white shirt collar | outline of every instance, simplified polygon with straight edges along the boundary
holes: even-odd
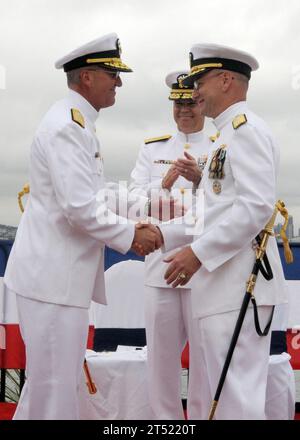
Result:
[[[234,104],[229,107],[214,119],[213,122],[216,127],[218,131],[221,131],[227,123],[231,122],[237,115],[242,114],[246,112],[248,108],[246,101],[241,101],[239,102]]]
[[[80,94],[75,91],[71,89],[69,91],[69,97],[76,108],[82,112],[82,113],[89,121],[91,123],[94,125],[96,120],[97,119],[99,114],[95,108]]]
[[[193,133],[188,134],[178,131],[177,135],[179,140],[182,142],[190,143],[197,142],[201,142],[203,139],[204,135],[204,131],[202,129],[201,131]]]

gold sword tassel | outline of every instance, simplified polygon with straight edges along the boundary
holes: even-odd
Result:
[[[22,198],[25,194],[29,194],[30,190],[29,184],[25,184],[23,188],[23,190],[18,193],[18,202],[20,209],[23,214],[24,211],[24,207],[22,202]]]
[[[288,224],[289,216],[288,211],[285,206],[284,202],[280,201],[278,201],[276,205],[278,205],[277,207],[280,213],[285,220],[284,224],[281,229],[280,232],[280,237],[282,238],[284,251],[285,261],[286,259],[287,264],[289,264],[293,263],[293,254],[290,248],[289,242],[287,237],[286,235],[286,231]]]
[[[247,284],[246,294],[253,296],[253,292],[256,284],[257,276],[257,271],[255,272],[257,268],[257,260],[263,260],[266,250],[268,242],[270,236],[274,236],[273,230],[277,214],[279,213],[284,217],[285,222],[280,232],[280,235],[283,241],[284,253],[287,264],[293,263],[293,256],[286,234],[286,227],[287,229],[289,215],[287,210],[283,201],[278,200],[275,206],[272,217],[262,231],[262,237],[260,245],[256,250],[256,262]],[[238,320],[236,326],[225,361],[217,388],[215,396],[212,402],[208,418],[209,420],[213,420],[218,404],[232,356],[234,351],[245,315],[248,304],[248,301],[245,302],[246,296],[245,296]]]

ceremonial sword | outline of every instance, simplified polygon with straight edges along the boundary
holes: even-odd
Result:
[[[270,328],[274,310],[274,306],[269,322],[264,331],[261,331],[259,326],[256,302],[253,292],[256,284],[257,277],[259,272],[268,280],[273,279],[273,274],[266,255],[266,249],[268,242],[270,236],[274,235],[273,229],[278,211],[285,218],[285,222],[280,232],[280,235],[283,241],[284,251],[286,262],[289,264],[293,262],[293,256],[289,246],[285,231],[288,223],[288,212],[283,202],[280,199],[276,204],[271,218],[259,236],[256,237],[258,245],[256,252],[256,259],[251,274],[247,283],[247,288],[233,334],[225,361],[211,408],[207,419],[212,420],[216,411],[222,390],[230,364],[247,310],[250,300],[252,301],[254,307],[255,325],[257,333],[261,336],[266,336]],[[265,267],[262,265],[264,261]]]

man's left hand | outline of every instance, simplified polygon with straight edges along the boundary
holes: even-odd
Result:
[[[170,263],[164,277],[169,286],[173,282],[172,287],[174,288],[180,285],[184,285],[188,283],[196,271],[200,269],[201,263],[192,250],[190,246],[184,248],[177,253],[165,259],[164,262]]]

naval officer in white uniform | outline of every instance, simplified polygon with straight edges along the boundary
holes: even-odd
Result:
[[[216,127],[220,134],[208,159],[200,185],[204,191],[204,229],[201,235],[195,238],[192,244],[166,260],[170,263],[165,275],[167,282],[173,286],[184,285],[192,279],[192,310],[198,321],[202,356],[199,380],[201,389],[201,403],[198,414],[201,419],[207,418],[220,376],[246,287],[255,259],[253,241],[272,216],[276,197],[276,183],[279,161],[279,151],[270,130],[262,119],[249,110],[246,100],[251,71],[258,68],[258,61],[249,54],[239,50],[212,44],[200,44],[192,47],[190,55],[191,67],[190,75],[182,83],[195,88],[194,97],[204,115],[213,118]],[[249,308],[242,328],[216,412],[216,419],[265,419],[265,400],[270,342],[270,334],[264,338],[257,335],[254,323],[253,309]],[[254,293],[262,326],[269,320],[273,305],[282,303],[286,301],[283,273],[275,238],[271,237],[267,251],[274,276],[273,280],[267,282],[260,273]],[[185,244],[189,238],[180,231],[180,225],[162,226],[166,250]]]
[[[163,261],[164,255],[159,250],[145,258],[145,306],[147,349],[147,359],[149,383],[149,395],[152,408],[157,419],[184,419],[181,397],[181,354],[188,339],[189,343],[189,375],[187,409],[189,418],[196,418],[200,393],[198,376],[199,372],[200,358],[198,340],[197,321],[192,319],[190,284],[175,289],[168,287],[164,279],[165,265]],[[189,197],[192,189],[198,186],[207,157],[208,151],[212,143],[203,130],[204,120],[200,108],[192,99],[193,90],[180,85],[179,80],[186,76],[187,71],[177,71],[169,74],[166,78],[166,83],[170,90],[169,98],[173,103],[173,116],[178,130],[173,136],[169,135],[147,140],[143,143],[134,169],[131,175],[131,190],[138,193],[145,192],[151,197],[151,192],[164,190],[169,191],[176,199],[178,191]],[[171,166],[170,161],[175,161]]]
[[[77,388],[83,365],[88,329],[88,309],[92,300],[105,305],[104,268],[104,245],[125,253],[138,242],[146,253],[159,246],[158,235],[150,228],[139,229],[133,224],[119,222],[120,218],[108,209],[104,202],[97,202],[97,192],[105,186],[100,146],[95,131],[95,123],[100,109],[114,105],[116,88],[121,86],[120,72],[132,71],[121,61],[119,40],[116,34],[109,34],[80,47],[56,62],[56,67],[66,72],[70,91],[67,97],[53,105],[43,119],[36,133],[31,147],[30,166],[30,196],[19,226],[15,242],[9,259],[5,276],[5,283],[8,289],[16,293],[21,332],[26,346],[26,381],[14,419],[78,419]]]

